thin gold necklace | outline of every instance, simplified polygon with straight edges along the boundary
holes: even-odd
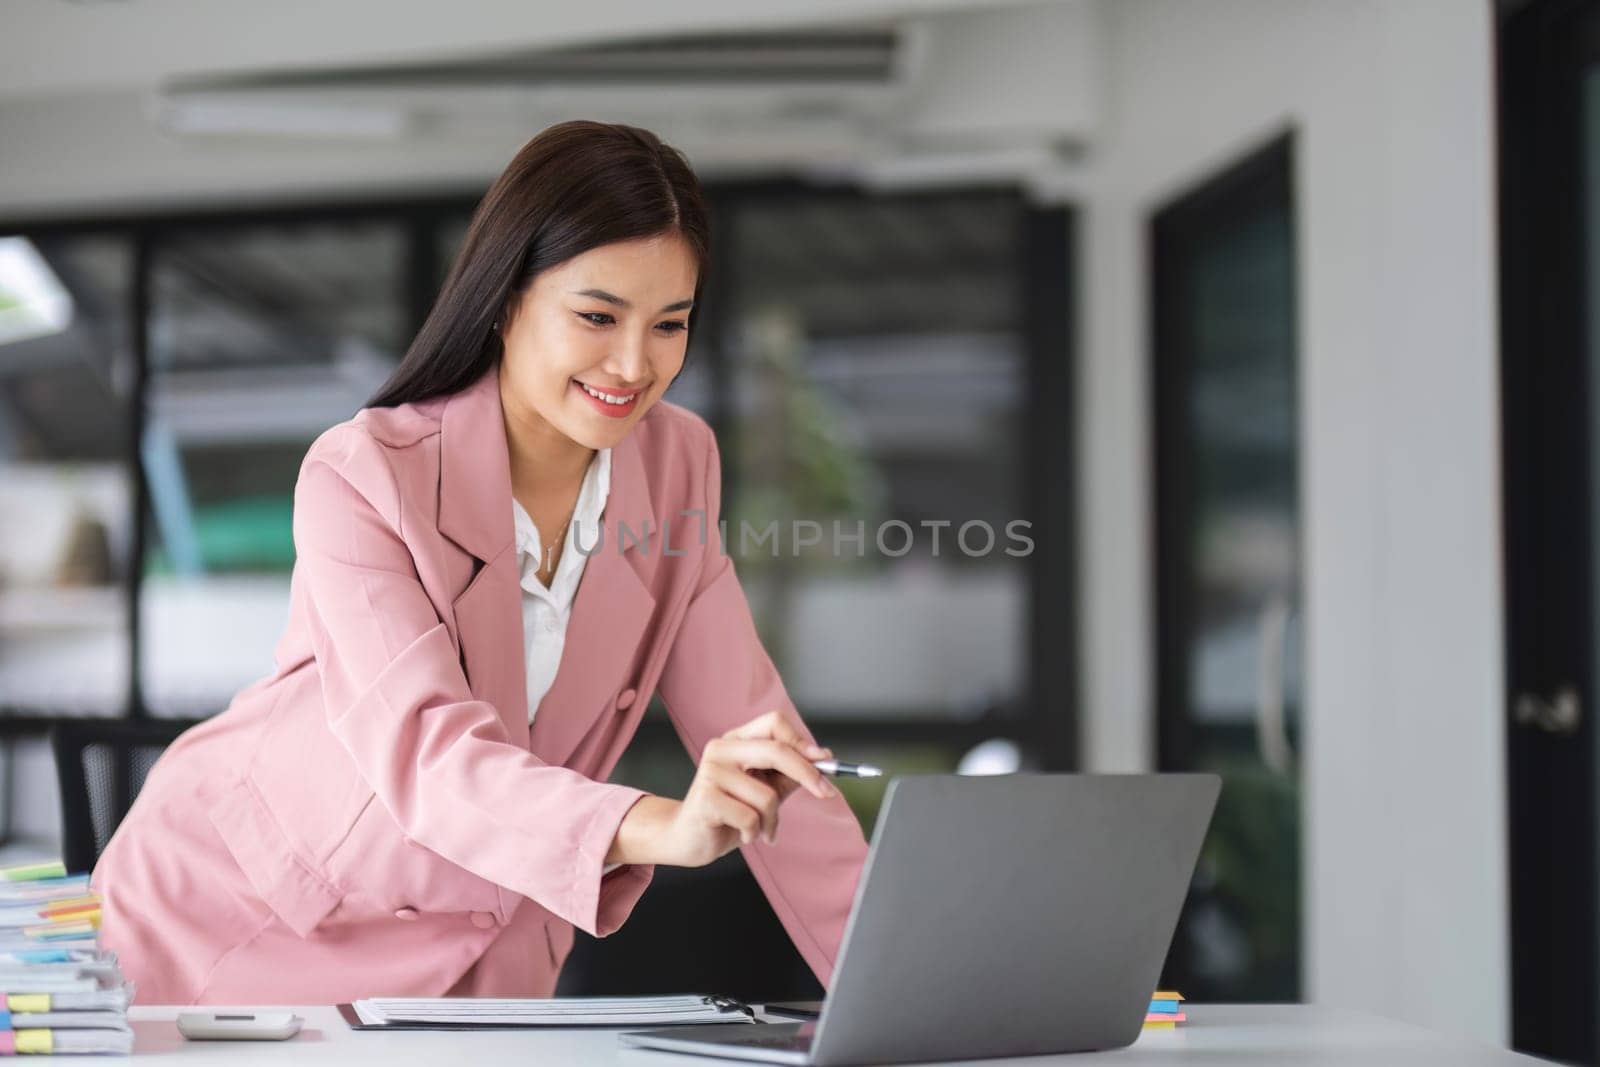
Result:
[[[582,484],[564,522],[558,527],[555,535],[546,547],[546,551],[536,572],[536,576],[548,569],[549,573],[547,577],[540,579],[548,587],[554,576],[554,557],[557,546],[563,542],[566,530],[576,509],[576,503],[581,496]]]

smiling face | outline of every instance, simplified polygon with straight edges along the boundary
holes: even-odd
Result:
[[[501,373],[501,398],[508,415],[532,427],[547,428],[588,449],[608,448],[618,444],[659,398],[680,370],[686,354],[686,329],[699,266],[689,246],[675,233],[599,246],[540,273],[512,305],[510,322],[502,328],[504,351]]]

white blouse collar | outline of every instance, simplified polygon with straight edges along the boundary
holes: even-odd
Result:
[[[582,551],[571,550],[580,544],[592,551],[599,535],[599,520],[609,494],[611,462],[611,448],[598,449],[586,471],[568,528],[567,538],[548,592],[562,598],[571,591],[567,587],[575,584],[586,558]],[[513,497],[515,539],[520,566],[522,587],[530,592],[543,593],[548,591],[537,576],[544,550],[537,527],[523,506]]]

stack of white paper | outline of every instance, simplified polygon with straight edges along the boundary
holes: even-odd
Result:
[[[99,948],[100,903],[85,874],[68,875],[59,862],[0,869],[0,1055],[97,1053],[128,1054],[133,1050],[133,1034],[126,1017],[133,990],[123,977],[114,954]]]
[[[354,1013],[367,1025],[413,1027],[423,1026],[454,1027],[622,1026],[753,1021],[749,1007],[729,998],[694,994],[634,997],[502,998],[370,998],[353,1002]]]

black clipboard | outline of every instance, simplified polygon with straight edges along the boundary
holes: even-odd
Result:
[[[767,1013],[800,1019],[820,1019],[823,1004],[823,1000],[806,1000],[804,1001],[790,1001],[766,1003],[761,1006]]]
[[[689,1025],[707,1025],[704,1019],[689,1021],[680,1024],[656,1022],[646,1024],[635,1022],[620,1021],[613,1023],[480,1023],[462,1022],[448,1023],[401,1021],[386,1023],[369,1023],[362,1021],[351,1002],[335,1004],[339,1013],[351,1030],[363,1031],[483,1031],[498,1030],[603,1029],[622,1027]],[[748,1022],[757,1022],[755,1011],[747,1004],[732,997],[700,994],[703,1000],[725,1012],[743,1014]]]

